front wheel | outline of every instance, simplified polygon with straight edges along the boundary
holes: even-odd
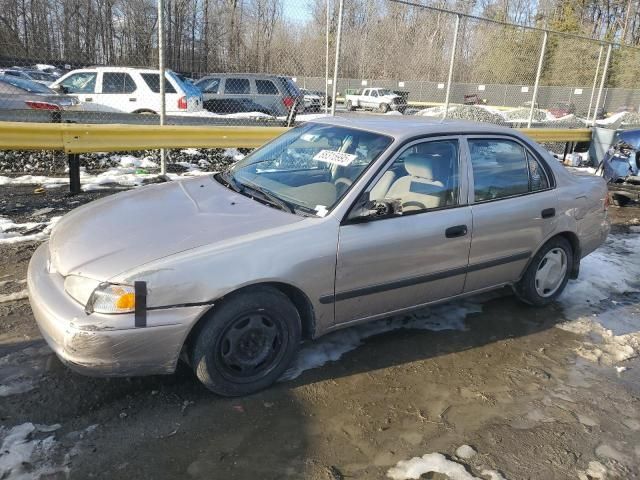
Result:
[[[518,297],[526,303],[536,306],[546,306],[557,298],[562,292],[566,285],[573,266],[573,252],[570,244],[564,237],[556,237],[547,242],[538,252],[531,261],[521,280],[516,284],[514,289]]]
[[[384,114],[388,112],[390,108],[389,104],[383,103],[379,105],[379,111]]]
[[[349,99],[346,103],[346,110],[349,111],[353,111],[356,109],[353,106],[352,102]]]
[[[247,395],[266,388],[272,384],[282,375],[293,359],[298,349],[301,336],[301,322],[297,309],[285,295],[275,288],[267,287],[259,287],[235,294],[226,299],[214,310],[198,333],[193,344],[191,354],[191,363],[198,378],[210,391],[225,396],[238,396]]]

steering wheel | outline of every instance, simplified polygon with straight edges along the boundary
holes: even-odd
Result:
[[[338,196],[342,195],[352,184],[353,182],[352,180],[346,177],[338,177],[334,182]]]

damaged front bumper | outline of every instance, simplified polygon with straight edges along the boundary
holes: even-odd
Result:
[[[61,360],[71,368],[83,374],[95,376],[128,376],[171,373],[175,370],[178,358],[190,329],[209,306],[179,307],[147,311],[147,327],[135,328],[134,314],[86,314],[83,307],[69,296],[64,290],[64,278],[57,273],[49,273],[47,269],[48,253],[48,242],[38,248],[30,261],[27,279],[30,303],[36,320],[43,337]]]

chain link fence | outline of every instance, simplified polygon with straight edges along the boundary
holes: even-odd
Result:
[[[208,0],[84,0],[0,0],[0,120],[53,122],[284,125],[319,114],[349,110],[468,119],[517,126],[581,127],[596,124],[623,126],[640,124],[640,79],[636,72],[640,59],[640,50],[566,34],[493,21],[399,0],[313,0],[307,4],[278,0],[255,0],[215,2]],[[161,66],[166,67],[164,86],[160,81]]]

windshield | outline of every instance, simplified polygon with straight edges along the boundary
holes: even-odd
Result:
[[[55,94],[56,92],[41,84],[32,81],[6,75],[0,75],[0,80],[28,92],[33,93],[51,94]]]
[[[378,89],[378,93],[380,96],[389,95],[394,95],[394,94],[391,90],[387,89]]]
[[[226,174],[232,180],[241,187],[257,188],[287,204],[294,211],[301,209],[323,217],[341,198],[362,173],[391,143],[392,139],[383,135],[339,126],[308,123],[291,130],[234,165]]]

